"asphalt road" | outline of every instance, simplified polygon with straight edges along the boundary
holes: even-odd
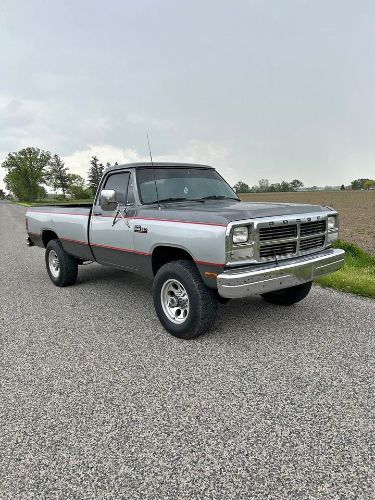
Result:
[[[289,308],[276,307],[256,298],[231,302],[221,308],[220,319],[214,332],[191,342],[175,339],[163,330],[154,313],[150,283],[131,274],[94,265],[81,268],[77,285],[62,290],[52,285],[45,270],[43,249],[25,247],[24,208],[0,202],[0,385],[0,499],[17,498],[232,499],[270,498],[275,499],[366,499],[374,496],[374,355],[375,301],[315,288],[305,301]]]

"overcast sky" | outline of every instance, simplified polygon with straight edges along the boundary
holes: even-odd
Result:
[[[273,182],[298,178],[307,185],[346,184],[356,177],[375,177],[375,2],[371,0],[240,0],[233,1],[206,0],[71,0],[0,0],[0,161],[4,160],[7,153],[28,146],[36,146],[62,155],[72,172],[86,175],[90,155],[97,154],[103,162],[123,162],[147,159],[146,131],[150,134],[154,160],[190,161],[213,164],[232,184],[240,179],[254,185],[261,177]]]

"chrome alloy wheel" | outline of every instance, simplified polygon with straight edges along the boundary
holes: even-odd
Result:
[[[49,253],[48,259],[49,267],[50,271],[54,278],[58,278],[59,277],[60,269],[60,265],[58,257],[55,251],[51,250]]]
[[[161,302],[164,313],[174,324],[181,324],[185,322],[189,313],[189,298],[185,288],[178,280],[170,279],[163,284],[161,291]]]

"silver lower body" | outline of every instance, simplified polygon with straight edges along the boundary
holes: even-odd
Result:
[[[226,270],[217,277],[218,292],[222,297],[229,298],[238,298],[275,291],[308,282],[338,270],[343,266],[345,253],[342,249],[328,249],[318,253],[298,258],[264,264]]]

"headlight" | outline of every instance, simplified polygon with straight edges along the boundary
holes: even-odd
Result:
[[[337,216],[335,215],[331,216],[328,216],[328,230],[332,230],[337,229]]]
[[[233,242],[234,244],[243,243],[247,242],[249,237],[249,230],[247,226],[238,226],[234,228],[233,233]]]

